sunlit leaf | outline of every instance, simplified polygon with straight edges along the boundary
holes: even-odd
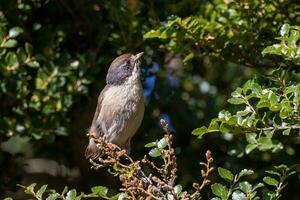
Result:
[[[218,172],[221,177],[226,180],[230,182],[231,181],[233,180],[234,176],[230,171],[224,168],[220,167],[218,167]]]

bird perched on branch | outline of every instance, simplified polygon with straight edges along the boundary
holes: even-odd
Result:
[[[124,54],[116,58],[111,64],[106,77],[106,85],[99,95],[97,106],[92,123],[88,133],[89,137],[89,143],[86,149],[85,154],[86,158],[95,159],[101,156],[101,152],[95,143],[94,138],[104,137],[107,141],[116,145],[123,149],[125,148],[129,154],[130,148],[130,141],[138,129],[142,121],[144,114],[144,105],[143,90],[140,78],[140,59],[144,52],[142,52],[135,55],[131,54]]]

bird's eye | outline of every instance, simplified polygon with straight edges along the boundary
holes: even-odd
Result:
[[[126,63],[126,65],[130,65],[131,64],[130,60],[127,60]]]

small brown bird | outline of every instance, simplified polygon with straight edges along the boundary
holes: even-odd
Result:
[[[144,114],[144,105],[143,90],[140,78],[140,59],[144,52],[142,52],[135,55],[131,54],[124,54],[116,58],[111,64],[106,77],[106,85],[99,95],[96,111],[90,128],[88,133],[89,137],[89,143],[86,149],[85,154],[86,158],[96,159],[100,156],[100,152],[93,138],[104,137],[109,142],[115,144],[128,152],[130,151],[130,141],[138,129],[142,121]]]

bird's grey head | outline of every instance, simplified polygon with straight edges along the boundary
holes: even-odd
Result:
[[[127,81],[128,81],[130,77],[134,77],[139,80],[140,74],[140,69],[139,67],[140,63],[140,59],[143,54],[143,52],[142,52],[135,55],[133,54],[124,54],[116,58],[111,64],[107,74],[106,81],[108,85],[119,85],[123,84]]]

